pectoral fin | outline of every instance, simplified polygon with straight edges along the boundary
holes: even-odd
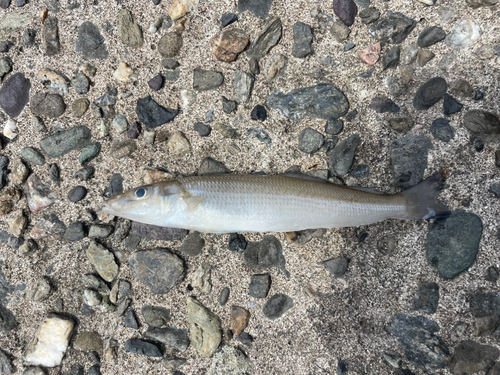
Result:
[[[186,211],[188,212],[193,210],[201,203],[206,199],[206,197],[200,196],[190,196],[188,197],[182,197],[182,199],[186,206]]]

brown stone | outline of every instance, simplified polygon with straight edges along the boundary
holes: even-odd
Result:
[[[235,335],[239,335],[244,331],[248,324],[251,315],[250,312],[243,308],[236,306],[232,306],[231,311],[230,329],[232,330]]]
[[[79,333],[75,341],[74,346],[77,349],[83,351],[95,351],[99,353],[103,350],[103,342],[101,337],[98,332],[88,331],[83,332]]]
[[[218,60],[226,62],[230,62],[235,61],[238,56],[247,46],[249,42],[249,38],[243,30],[235,28],[231,29],[225,30],[218,36],[213,37],[211,40],[211,45],[215,55]]]
[[[369,65],[373,65],[379,60],[381,51],[381,45],[379,41],[378,43],[377,43],[362,50],[358,52],[358,57],[364,62]]]

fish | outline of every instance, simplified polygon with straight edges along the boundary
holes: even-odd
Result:
[[[436,200],[445,180],[439,173],[431,176],[412,188],[396,194],[388,195],[362,187],[346,187],[318,181],[305,175],[257,175],[223,174],[218,175],[195,176],[172,179],[132,189],[121,195],[106,200],[102,209],[105,213],[145,224],[191,230],[208,233],[275,232],[294,232],[308,229],[350,227],[373,224],[387,219],[416,220],[425,220],[440,217],[448,212],[448,208]]]

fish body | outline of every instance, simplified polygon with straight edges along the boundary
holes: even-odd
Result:
[[[251,232],[287,232],[318,228],[332,228],[365,225],[391,218],[398,219],[425,219],[433,217],[440,212],[446,211],[446,207],[436,202],[437,189],[441,182],[439,177],[431,177],[415,187],[405,192],[392,195],[379,194],[300,178],[284,176],[240,175],[222,175],[185,177],[136,188],[107,201],[102,210],[110,214],[146,224],[216,233]]]

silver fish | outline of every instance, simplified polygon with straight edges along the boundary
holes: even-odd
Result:
[[[387,195],[368,191],[364,188],[351,188],[300,178],[283,175],[272,176],[252,175],[229,175],[202,176],[179,178],[139,187],[106,201],[103,208],[104,212],[120,217],[147,224],[215,233],[254,232],[288,232],[318,228],[331,228],[357,226],[371,224],[387,219],[413,220],[434,218],[447,211],[447,207],[437,202],[436,198],[443,181],[442,175],[432,176],[413,188],[394,195]]]

